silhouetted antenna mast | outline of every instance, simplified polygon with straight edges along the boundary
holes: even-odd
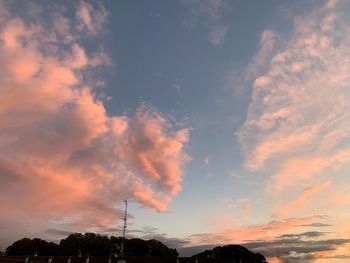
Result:
[[[125,248],[125,239],[126,235],[127,221],[127,200],[124,200],[125,204],[125,210],[123,219],[124,223],[123,230],[123,234],[122,241],[120,249],[120,260],[117,261],[117,263],[126,263],[125,258],[126,254],[125,253],[124,246]]]
[[[125,211],[123,221],[124,219],[123,234],[123,242],[124,242],[126,234],[127,222],[127,204],[128,206],[127,200],[124,200],[125,204]]]

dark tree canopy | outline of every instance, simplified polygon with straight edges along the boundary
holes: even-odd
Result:
[[[153,239],[149,240],[145,240],[137,238],[133,238],[133,239],[126,240],[125,245],[126,255],[133,256],[147,256],[145,255],[154,256],[177,256],[178,252],[174,249],[169,248],[161,242],[157,240]]]
[[[37,253],[40,255],[48,256],[49,255],[54,255],[58,254],[58,245],[52,242],[48,242],[44,240],[37,238],[31,239],[27,238],[23,238],[15,242],[10,246],[6,249],[6,254],[11,255],[34,255],[32,254]]]
[[[57,255],[72,256],[82,255],[83,256],[101,256],[112,255],[116,250],[116,245],[120,246],[123,241],[124,240],[120,237],[109,236],[92,233],[87,233],[83,234],[79,233],[73,233],[59,242],[59,245],[36,238],[32,239],[24,238],[15,242],[7,248],[6,253],[9,255],[32,255],[37,252],[40,255],[45,256],[49,255],[53,256]],[[137,238],[130,239],[126,239],[124,243],[124,249],[126,256],[178,256],[176,249],[169,248],[161,242],[153,239],[149,240],[145,240]]]
[[[91,233],[87,233],[83,234],[79,233],[73,233],[66,238],[61,240],[59,244],[59,254],[62,255],[79,255],[77,254],[86,255],[97,256],[110,255],[112,250],[112,245],[109,237],[108,236]]]
[[[266,262],[266,260],[264,256],[258,253],[254,253],[250,251],[246,248],[242,246],[238,245],[229,245],[225,246],[218,246],[211,250],[206,250],[192,257],[203,258],[217,258],[222,259],[229,260],[233,262],[252,263],[261,263]]]
[[[26,238],[21,239],[15,242],[5,250],[8,255],[32,255],[36,253],[41,256],[55,256],[59,255],[66,256],[75,256],[79,255],[86,256],[106,256],[111,255],[116,252],[116,248],[123,243],[124,247],[125,256],[140,256],[175,257],[179,255],[176,249],[169,248],[161,242],[155,239],[145,240],[138,238],[125,239],[124,243],[121,237],[103,235],[92,233],[73,233],[59,242],[60,245],[37,238],[32,239]],[[218,246],[211,250],[207,250],[194,256],[198,258],[214,258],[228,260],[231,262],[252,263],[261,263],[266,262],[264,256],[258,253],[254,253],[243,247],[238,245]]]

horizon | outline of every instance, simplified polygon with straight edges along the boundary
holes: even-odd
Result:
[[[242,244],[252,251],[262,253],[273,263],[278,262],[277,254],[290,262],[346,262],[350,257],[350,186],[348,165],[350,161],[350,15],[350,2],[343,0],[290,1],[218,0],[139,1],[83,0],[49,2],[44,0],[0,0],[0,246],[6,247],[23,236],[55,241],[72,232],[121,235],[125,200],[129,201],[127,237],[153,238],[179,250],[229,244]]]

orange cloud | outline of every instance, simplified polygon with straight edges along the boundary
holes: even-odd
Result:
[[[305,188],[303,191],[297,198],[284,208],[276,212],[275,215],[277,217],[284,217],[299,208],[306,205],[310,200],[310,196],[321,191],[322,191],[327,188],[332,184],[332,180],[327,180],[320,184]]]
[[[262,240],[267,241],[272,240],[277,237],[292,232],[290,231],[295,231],[303,225],[312,223],[322,218],[319,216],[310,216],[312,217],[296,218],[289,218],[281,220],[276,220],[263,224],[259,224],[237,227],[231,227],[221,231],[217,233],[213,233],[197,234],[191,236],[191,242],[195,245],[216,244],[239,243],[243,243],[249,240]],[[224,222],[223,220],[222,223],[227,222],[227,217]]]
[[[0,145],[0,207],[13,207],[5,210],[22,223],[27,220],[43,221],[41,229],[51,222],[83,230],[117,223],[120,217],[119,210],[116,206],[124,199],[136,201],[143,205],[161,211],[166,210],[173,196],[180,191],[183,174],[182,167],[189,159],[184,148],[189,139],[188,129],[177,129],[160,113],[152,107],[143,105],[136,112],[135,116],[109,116],[93,85],[84,78],[98,66],[109,61],[105,53],[99,51],[90,55],[80,43],[78,32],[86,30],[93,35],[98,33],[107,14],[102,6],[96,9],[86,2],[81,2],[76,13],[76,20],[69,20],[56,12],[53,16],[52,28],[37,22],[30,22],[9,15],[0,26],[0,128],[1,132]],[[0,218],[6,218],[1,210]]]

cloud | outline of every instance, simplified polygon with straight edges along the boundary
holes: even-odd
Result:
[[[293,201],[289,204],[288,204],[282,209],[278,211],[274,214],[274,216],[279,217],[283,217],[289,214],[299,208],[306,205],[310,200],[309,201],[310,197],[311,196],[327,188],[332,184],[332,180],[326,180],[320,184],[305,188],[301,194]]]
[[[206,0],[202,1],[196,0],[189,0],[191,1],[187,1],[187,3],[190,7],[191,13],[203,16],[207,19],[211,20],[215,20],[219,19],[222,14],[229,6],[226,0]]]
[[[305,232],[297,234],[285,234],[278,237],[279,238],[316,238],[324,236],[329,233],[325,232],[313,231],[308,231],[310,232]]]
[[[281,261],[271,261],[274,262],[282,262],[286,261],[291,262],[299,262],[304,259],[308,259],[312,262],[316,261],[317,258],[332,258],[339,257],[346,258],[350,256],[346,253],[350,240],[345,238],[331,238],[327,237],[330,233],[326,232],[310,231],[308,232],[284,234],[275,236],[268,239],[264,238],[253,241],[246,240],[242,240],[241,244],[251,250],[262,254],[270,259],[274,258],[276,260],[280,259]],[[183,247],[179,249],[180,255],[187,256],[191,256],[207,249],[211,249],[215,246],[237,242],[227,238],[224,233],[214,235],[204,234],[194,235],[195,238],[201,238],[206,241],[199,245],[194,246]],[[290,219],[281,221],[274,221],[264,225],[250,227],[260,227],[262,231],[283,228],[288,225],[286,231],[297,230],[298,225],[297,220],[317,220],[320,218],[314,217],[313,219],[309,218]],[[249,234],[248,238],[254,239],[259,236]],[[294,228],[289,228],[292,224]],[[239,233],[236,228],[235,232]]]
[[[243,219],[247,219],[248,218],[250,213],[252,209],[252,205],[248,203],[246,204],[244,204],[241,208],[242,217]]]
[[[199,25],[205,27],[208,32],[208,39],[210,43],[214,46],[218,47],[224,44],[225,39],[226,35],[230,28],[228,24],[222,22],[224,15],[231,10],[231,6],[228,1],[224,0],[206,0],[202,1],[194,0],[188,0],[184,2],[190,13],[190,17],[185,22],[189,29],[193,29]]]
[[[314,223],[312,222],[318,221],[323,218],[320,216],[309,216],[311,217],[293,218],[288,218],[281,220],[273,220],[269,222],[262,224],[256,224],[238,227],[227,227],[222,222],[221,226],[222,230],[215,233],[207,233],[195,234],[189,237],[193,245],[203,245],[212,244],[219,245],[233,243],[244,243],[248,240],[272,240],[277,237],[287,233],[289,233],[298,229],[304,224]]]
[[[259,71],[262,67],[266,66],[271,55],[275,47],[277,38],[276,33],[271,30],[265,30],[261,33],[259,45],[259,50],[245,70],[245,78],[256,78],[259,73]]]
[[[80,31],[84,31],[91,34],[96,34],[100,31],[108,16],[108,13],[105,8],[101,5],[100,5],[98,9],[94,8],[91,4],[86,2],[86,1],[81,0],[75,14],[77,21],[77,27]]]
[[[209,35],[209,39],[212,44],[216,46],[218,46],[223,45],[225,38],[227,32],[229,28],[228,26],[216,26],[210,31]]]
[[[73,233],[69,231],[66,231],[58,229],[46,229],[45,232],[46,233],[50,235],[61,237],[66,237],[70,235],[71,234]]]
[[[132,230],[130,231],[136,234],[135,237],[140,237],[147,240],[151,239],[155,239],[162,242],[163,243],[169,247],[174,248],[181,248],[185,246],[190,244],[190,242],[188,239],[184,238],[169,237],[166,233],[160,233],[158,228],[148,226],[144,226],[144,227],[140,229]],[[130,230],[128,230],[129,234]]]
[[[306,240],[301,236],[297,237],[289,238],[277,238],[271,241],[262,241],[246,243],[243,245],[254,251],[261,253],[268,257],[275,257],[279,255],[281,259],[286,260],[293,262],[299,262],[304,259],[308,259],[312,262],[318,258],[345,257],[344,252],[341,248],[349,243],[350,239],[322,239],[324,240],[316,239]]]
[[[304,225],[301,226],[310,227],[328,227],[332,225],[328,224],[322,223],[319,222],[315,222],[317,223],[313,223]]]
[[[13,224],[11,217],[19,224],[31,222],[33,226],[27,231],[43,231],[48,228],[55,229],[62,225],[68,231],[81,231],[98,229],[102,226],[108,227],[119,221],[121,212],[117,205],[124,199],[138,202],[143,205],[161,211],[166,210],[173,196],[180,192],[183,173],[182,167],[189,159],[184,148],[189,139],[189,130],[174,127],[165,116],[149,105],[141,105],[132,116],[123,115],[111,116],[107,113],[102,100],[98,99],[102,92],[89,81],[97,67],[105,67],[109,59],[103,50],[97,48],[96,52],[88,52],[79,39],[81,30],[86,31],[92,36],[98,34],[106,15],[102,6],[97,9],[85,2],[80,2],[75,19],[65,17],[57,11],[51,16],[53,21],[40,22],[36,20],[8,15],[0,27],[0,200],[0,217],[8,224]]]
[[[246,107],[250,102],[249,98],[253,82],[257,78],[264,72],[266,67],[268,67],[270,60],[276,48],[278,41],[280,38],[277,33],[269,29],[265,29],[261,34],[257,52],[251,59],[247,65],[242,64],[237,67],[237,66],[230,71],[226,78],[227,85],[231,86],[234,90],[235,97],[237,98],[234,102],[243,106],[241,107]],[[239,132],[234,133],[242,140],[245,134]],[[245,152],[249,150],[247,145],[241,143],[242,147]]]
[[[202,252],[205,250],[213,249],[216,246],[214,245],[202,245],[198,246],[193,246],[181,247],[176,250],[178,251],[180,256],[185,257],[189,257]]]
[[[278,260],[282,261],[271,261],[274,262],[282,262],[286,261],[291,262],[299,262],[304,259],[308,259],[312,262],[318,258],[331,258],[338,257],[347,258],[346,248],[350,242],[350,239],[342,238],[330,238],[326,236],[330,233],[324,232],[311,231],[307,232],[286,234],[269,238],[268,240],[264,238],[253,241],[248,240],[241,242],[242,245],[255,252],[262,254],[270,259]],[[204,243],[200,245],[185,247],[179,249],[180,255],[191,256],[207,249],[211,249],[216,246],[224,244],[224,242],[235,243],[231,240],[226,240],[224,235],[216,235],[202,234],[194,236],[197,238],[202,238],[215,242],[209,243],[202,242]],[[296,219],[290,219],[277,222],[271,222],[262,227],[261,230],[268,228],[273,225],[278,226],[276,225],[282,226],[292,224],[297,228]],[[254,239],[257,235],[247,235],[247,237]],[[309,218],[299,219],[302,220],[309,220]],[[289,230],[293,230],[290,227]]]
[[[350,145],[348,140],[350,115],[348,110],[349,104],[349,94],[348,90],[350,65],[345,58],[349,57],[349,46],[348,30],[349,26],[338,6],[332,2],[327,2],[324,6],[318,7],[304,16],[295,18],[292,33],[284,38],[284,42],[272,32],[263,34],[261,48],[256,58],[254,69],[256,73],[253,82],[252,97],[247,117],[238,134],[245,156],[245,164],[248,170],[260,172],[271,175],[266,187],[267,191],[274,196],[305,187],[305,185],[324,185],[319,189],[305,189],[298,198],[290,203],[289,211],[283,211],[289,213],[306,204],[311,196],[328,187],[330,183],[323,184],[329,177],[329,173],[335,176],[334,181],[338,181],[349,161]]]

